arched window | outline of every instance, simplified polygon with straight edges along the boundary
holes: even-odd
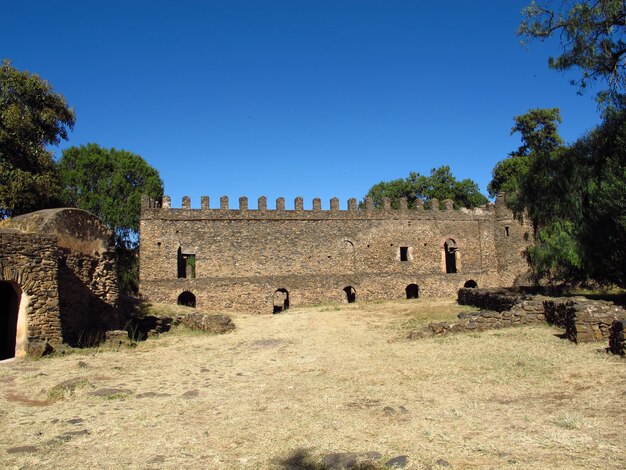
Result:
[[[419,286],[416,284],[410,284],[405,287],[406,294],[406,298],[409,299],[417,299],[419,296]]]
[[[286,289],[280,288],[275,291],[273,295],[273,312],[274,314],[282,312],[289,308],[289,293]]]
[[[343,289],[345,295],[344,296],[344,300],[348,303],[354,303],[356,300],[356,293],[355,289],[351,286],[348,286]]]
[[[466,281],[464,285],[465,288],[477,288],[478,286],[477,282],[475,280],[469,279],[471,280]]]
[[[452,239],[447,239],[444,244],[445,264],[446,273],[457,273],[457,256],[458,248],[456,242]]]
[[[0,360],[8,359],[15,357],[17,329],[17,324],[20,296],[18,292],[19,289],[11,283],[4,281],[0,281]]]
[[[196,308],[196,298],[195,296],[192,292],[188,291],[184,291],[179,295],[177,303],[179,305]]]

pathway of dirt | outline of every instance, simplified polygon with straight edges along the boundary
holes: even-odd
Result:
[[[371,453],[381,463],[406,455],[406,468],[626,468],[623,401],[626,388],[626,361],[598,352],[599,344],[577,346],[557,338],[558,331],[547,327],[525,327],[415,341],[404,341],[407,323],[418,324],[428,318],[448,317],[460,309],[451,302],[394,302],[295,309],[273,316],[233,316],[238,330],[223,337],[189,333],[167,334],[123,351],[97,350],[40,360],[0,364],[0,467],[4,468],[259,469],[289,469],[288,458],[298,452],[316,463],[337,452]]]

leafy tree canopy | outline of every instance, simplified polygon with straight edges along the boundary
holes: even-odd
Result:
[[[398,209],[401,197],[407,197],[409,207],[413,207],[415,200],[419,199],[428,205],[429,201],[435,198],[440,200],[451,199],[456,207],[464,207],[471,208],[486,204],[488,200],[479,190],[478,185],[470,179],[466,179],[459,181],[454,177],[449,166],[443,166],[431,170],[429,177],[412,171],[407,178],[378,183],[369,190],[365,197],[372,197],[375,207],[383,207],[383,197],[390,198],[392,207]]]
[[[102,219],[115,233],[118,246],[132,247],[136,244],[140,215],[141,195],[146,194],[155,200],[163,196],[163,183],[157,170],[153,168],[141,157],[125,150],[105,149],[92,143],[86,145],[65,149],[58,163],[59,173],[63,189],[63,199],[66,204],[90,211]]]
[[[74,112],[67,104],[63,96],[53,92],[50,84],[36,75],[13,68],[9,60],[4,60],[0,68],[0,218],[17,215],[35,210],[57,205],[60,188],[51,152],[46,147],[68,139],[68,130],[72,129],[75,121]]]
[[[522,115],[514,117],[515,124],[511,130],[511,134],[520,133],[521,145],[518,149],[510,153],[509,157],[497,163],[492,172],[492,179],[488,186],[488,192],[492,198],[501,191],[506,193],[508,206],[519,216],[527,209],[530,202],[526,196],[529,195],[530,187],[525,189],[524,185],[534,185],[536,190],[541,183],[551,183],[547,181],[526,181],[526,176],[532,166],[539,158],[543,162],[550,159],[557,152],[563,148],[563,141],[558,132],[558,126],[561,122],[560,112],[558,108],[551,108],[547,109],[532,109]],[[548,186],[546,196],[552,194]]]
[[[545,279],[554,282],[567,282],[571,283],[589,281],[626,287],[626,111],[609,110],[605,113],[602,124],[568,147],[560,146],[548,152],[534,152],[525,157],[530,163],[519,179],[518,192],[513,209],[527,214],[533,224],[535,236],[534,244],[528,248],[528,259],[536,280]],[[521,157],[511,157],[504,162],[517,160]]]
[[[580,93],[593,82],[598,81],[604,82],[607,88],[599,93],[598,97],[601,102],[623,105],[626,85],[626,44],[624,37],[626,30],[626,2],[622,0],[598,0],[586,1],[563,0],[559,1],[534,1],[522,11],[525,18],[520,24],[518,33],[525,38],[542,40],[557,35],[560,39],[561,55],[549,58],[549,67],[555,70],[564,71],[575,69],[580,70],[580,76],[571,82],[577,85]],[[560,5],[555,8],[550,6],[556,3]]]

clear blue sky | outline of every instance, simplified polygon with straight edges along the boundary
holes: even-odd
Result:
[[[434,167],[449,165],[458,179],[473,178],[485,194],[494,164],[520,145],[518,137],[509,135],[513,117],[537,107],[561,107],[563,136],[569,143],[600,121],[592,93],[578,97],[567,76],[547,69],[547,56],[557,53],[557,42],[522,47],[516,34],[521,9],[531,1],[458,0],[453,2],[341,0],[100,1],[24,0],[1,2],[0,58],[10,58],[16,68],[33,72],[48,80],[76,111],[76,127],[59,149],[91,142],[137,153],[158,169],[176,208],[184,194],[192,197],[192,207],[199,207],[201,195],[209,195],[214,208],[221,195],[228,195],[234,208],[240,195],[248,196],[253,208],[259,195],[268,195],[270,208],[278,196],[286,197],[288,209],[296,196],[303,196],[308,209],[313,197],[321,197],[325,209],[331,197],[338,196],[344,209],[348,197],[360,198],[376,182],[407,176],[411,170],[426,174]]]

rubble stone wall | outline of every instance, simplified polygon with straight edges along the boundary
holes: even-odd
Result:
[[[18,314],[16,356],[22,356],[27,353],[28,345],[35,342],[48,342],[52,344],[62,343],[62,331],[60,322],[57,273],[57,261],[58,251],[55,237],[19,233],[15,231],[0,230],[0,280],[11,284],[19,297]],[[7,335],[13,333],[4,331],[0,334]]]
[[[564,328],[566,337],[573,342],[603,341],[608,339],[615,320],[626,320],[626,309],[605,300],[592,300],[582,297],[565,297],[555,298],[540,296],[519,295],[514,292],[494,289],[463,289],[458,290],[458,303],[465,305],[471,305],[485,309],[490,309],[500,312],[494,317],[493,312],[480,312],[475,315],[491,319],[487,320],[479,320],[473,319],[474,323],[497,324],[506,316],[507,319],[516,318],[516,323],[520,323],[521,317],[526,318],[525,322],[540,320]]]
[[[194,294],[198,308],[216,311],[226,310],[271,314],[274,294],[279,288],[288,291],[290,305],[345,301],[344,289],[349,286],[356,290],[356,301],[406,298],[408,285],[417,284],[420,297],[451,297],[469,280],[481,286],[509,286],[527,270],[523,255],[528,228],[516,223],[501,202],[472,210],[452,210],[449,203],[442,203],[442,210],[406,209],[406,200],[399,210],[373,209],[368,201],[365,209],[357,209],[355,200],[348,201],[348,210],[340,210],[337,199],[331,200],[330,210],[322,210],[320,200],[314,200],[312,210],[305,209],[301,198],[296,198],[293,210],[285,208],[284,200],[279,198],[274,209],[268,209],[266,199],[260,198],[257,209],[249,209],[247,199],[241,198],[238,209],[229,209],[227,198],[220,198],[220,209],[210,209],[208,198],[203,198],[201,209],[191,209],[190,200],[185,198],[181,209],[173,209],[167,196],[160,204],[144,199],[140,229],[140,293],[150,300],[174,303],[185,290]],[[446,273],[446,243],[452,246],[456,272]],[[180,276],[180,254],[193,260],[193,272]]]
[[[112,233],[105,224],[91,213],[73,208],[43,210],[0,221],[0,230],[3,235],[0,261],[4,277],[15,282],[19,289],[29,296],[27,319],[29,344],[43,341],[51,344],[64,342],[74,345],[93,343],[104,337],[105,330],[119,328],[118,292],[116,257],[112,241]]]

